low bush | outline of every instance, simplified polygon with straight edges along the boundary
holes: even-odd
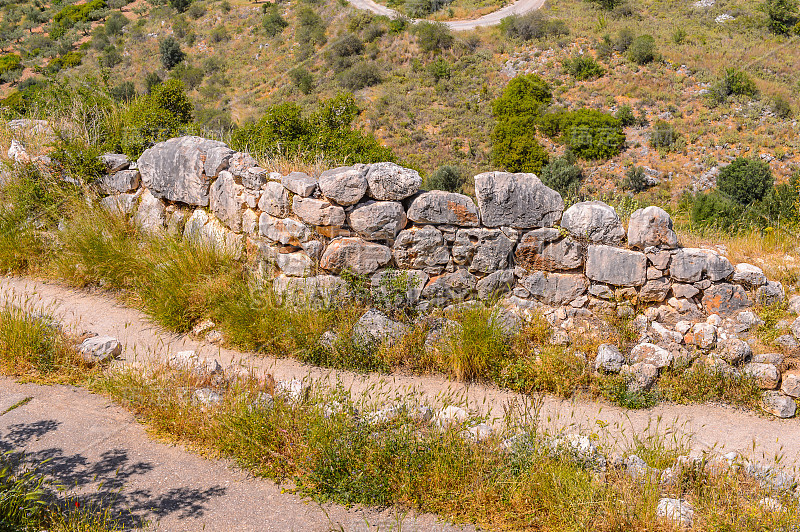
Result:
[[[61,171],[80,182],[90,184],[103,176],[106,171],[104,164],[98,159],[102,152],[98,147],[87,145],[82,139],[61,136],[53,146],[54,149],[50,155],[51,159],[59,166]]]
[[[581,109],[573,111],[565,111],[561,110],[542,115],[538,121],[539,127],[541,132],[551,138],[556,138],[568,147],[575,156],[588,160],[598,160],[607,159],[620,153],[624,147],[625,137],[620,121],[612,115],[592,109]]]
[[[709,95],[713,103],[721,103],[727,100],[731,96],[743,96],[753,98],[758,97],[758,90],[754,82],[747,73],[733,68],[726,68],[719,79],[712,84]]]
[[[564,20],[550,19],[538,10],[525,15],[513,15],[505,18],[501,21],[500,30],[506,37],[519,39],[525,41],[555,37],[565,36],[569,34],[569,30]]]
[[[636,37],[633,31],[629,28],[624,28],[619,31],[617,36],[613,42],[613,46],[614,50],[620,53],[626,53],[634,41]]]
[[[331,44],[328,50],[325,54],[325,59],[328,64],[336,73],[340,73],[353,65],[364,50],[364,44],[356,35],[348,34]]]
[[[107,6],[106,0],[91,0],[84,4],[74,4],[66,6],[53,16],[53,24],[48,35],[54,40],[59,38],[65,34],[70,28],[81,22],[95,21],[101,18],[103,11]]]
[[[635,38],[631,43],[627,50],[627,55],[629,60],[639,65],[644,65],[652,62],[658,60],[659,56],[654,38],[649,35],[643,35]]]
[[[299,26],[296,31],[296,39],[298,43],[307,43],[311,45],[322,45],[326,43],[327,39],[325,34],[326,27],[320,15],[308,6],[304,6],[299,9],[296,15],[298,20]]]
[[[798,4],[796,0],[766,0],[762,6],[767,15],[767,25],[770,31],[779,35],[789,35],[794,27],[798,22]]]
[[[632,166],[625,172],[625,176],[621,184],[623,190],[629,190],[635,193],[643,192],[652,186],[646,175],[644,168],[637,166]]]
[[[746,206],[763,199],[773,187],[774,181],[770,167],[767,163],[758,159],[752,159],[740,157],[720,170],[717,180],[717,188],[719,192],[741,205]]]
[[[626,105],[622,105],[617,111],[614,116],[620,121],[621,125],[625,127],[632,126],[638,123],[638,121],[633,112],[630,106]]]
[[[265,32],[268,37],[274,37],[282,32],[289,24],[278,11],[277,9],[270,9],[262,16],[262,26]]]
[[[463,188],[467,178],[463,172],[457,167],[449,165],[443,165],[438,168],[429,176],[423,181],[423,187],[427,190],[440,190],[459,193],[463,193]]]
[[[290,70],[289,74],[292,80],[294,86],[304,94],[309,94],[312,92],[314,85],[313,75],[307,70],[301,67]]]
[[[717,192],[711,192],[698,194],[692,199],[690,215],[692,223],[699,227],[713,228],[720,229],[727,232],[734,232],[743,227],[742,206],[729,198]]]
[[[541,180],[548,187],[558,191],[563,196],[571,196],[576,194],[580,187],[583,176],[581,168],[575,164],[573,158],[569,156],[555,158],[542,168],[541,173]]]
[[[492,110],[495,117],[499,120],[522,118],[537,118],[544,108],[552,102],[552,95],[550,87],[542,78],[534,74],[516,76],[508,83],[501,96],[492,102]]]
[[[175,38],[171,36],[167,36],[159,41],[159,54],[162,66],[167,70],[171,70],[185,59],[185,54],[181,49],[180,45]]]
[[[563,61],[565,71],[575,79],[579,81],[594,79],[604,75],[605,71],[591,56],[585,55],[580,55]]]
[[[424,21],[414,25],[414,31],[417,35],[418,43],[423,52],[434,53],[438,53],[451,48],[454,42],[453,34],[447,26],[440,22],[432,22]]]
[[[522,118],[516,119],[508,118],[498,122],[492,132],[491,138],[492,144],[491,160],[493,164],[510,172],[526,172],[539,173],[549,160],[549,155],[536,138],[535,120],[528,118]]]
[[[672,124],[662,120],[658,120],[654,124],[651,131],[649,143],[651,147],[663,149],[670,151],[677,148],[681,144],[679,135],[675,130]]]

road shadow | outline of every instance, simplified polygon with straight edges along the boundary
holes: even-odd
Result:
[[[25,444],[57,429],[62,424],[54,420],[44,420],[30,423],[10,425],[5,433],[0,432],[0,453],[15,453],[15,460],[35,469],[37,473],[45,475],[51,482],[53,496],[60,502],[70,506],[93,507],[107,511],[118,526],[124,529],[136,528],[175,514],[179,519],[194,518],[204,515],[209,501],[225,495],[226,488],[219,485],[200,488],[188,486],[178,486],[163,491],[146,488],[128,489],[133,480],[143,481],[142,477],[155,470],[155,465],[149,461],[132,459],[127,449],[115,448],[104,451],[99,458],[91,459],[83,453],[68,453],[58,446],[36,451],[27,451]]]

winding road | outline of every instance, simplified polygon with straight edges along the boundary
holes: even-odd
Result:
[[[473,30],[480,27],[486,27],[496,25],[500,23],[502,19],[511,15],[519,15],[540,9],[544,4],[545,0],[520,0],[493,12],[482,16],[477,19],[448,21],[444,24],[454,31],[466,31]],[[359,9],[370,11],[378,15],[386,16],[390,18],[395,18],[399,16],[397,12],[372,0],[348,0],[350,4]]]

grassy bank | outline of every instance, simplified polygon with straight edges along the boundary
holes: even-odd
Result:
[[[705,462],[681,469],[674,483],[665,484],[650,475],[636,479],[623,469],[599,467],[594,454],[583,454],[543,431],[529,405],[509,409],[499,432],[477,442],[463,432],[480,419],[438,423],[418,414],[417,404],[392,402],[396,408],[380,418],[373,414],[390,399],[355,397],[342,388],[309,383],[306,393],[266,395],[270,387],[255,378],[222,379],[186,369],[164,367],[106,370],[95,367],[91,377],[76,377],[76,369],[67,364],[44,370],[44,374],[83,385],[114,400],[135,413],[160,435],[215,456],[231,458],[252,474],[282,482],[297,493],[321,501],[396,507],[434,513],[458,523],[474,523],[491,530],[598,531],[639,530],[666,531],[678,528],[655,516],[660,497],[680,497],[695,507],[695,528],[706,530],[788,530],[799,524],[795,498],[776,495],[740,470],[709,468]],[[631,437],[622,454],[639,456],[651,467],[666,468],[685,450],[679,442],[669,441],[657,430]],[[39,367],[50,355],[40,342],[30,342],[20,354],[0,349],[3,373],[23,362],[29,367]],[[7,345],[8,331],[33,327],[42,319],[27,313],[0,313],[0,345]],[[194,390],[212,387],[219,395],[219,402],[197,401]],[[778,512],[765,509],[758,501],[770,495],[779,499],[783,506]],[[47,329],[51,344],[68,342],[56,329]],[[98,525],[69,528],[64,530],[106,530]],[[503,444],[504,438],[516,435],[518,444]],[[0,474],[0,490],[5,488]]]

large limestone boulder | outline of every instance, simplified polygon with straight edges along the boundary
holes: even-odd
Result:
[[[647,258],[643,253],[602,245],[589,245],[586,263],[586,276],[593,281],[618,286],[640,286],[645,283],[647,270]]]
[[[368,183],[366,177],[367,167],[363,165],[356,165],[354,166],[340,167],[323,172],[318,179],[320,189],[324,196],[340,205],[347,206],[357,204],[365,195],[368,187]]]
[[[211,178],[206,175],[205,166],[208,151],[214,148],[227,148],[224,143],[195,136],[185,136],[158,143],[144,152],[137,162],[144,186],[157,198],[198,206],[209,206],[209,189]]]
[[[184,238],[199,244],[210,246],[221,253],[228,254],[235,258],[239,257],[243,251],[244,247],[243,237],[228,230],[219,220],[212,216],[202,209],[196,209],[186,222],[184,227],[183,234]]]
[[[367,240],[393,240],[405,226],[407,221],[405,212],[401,203],[392,201],[370,201],[358,205],[348,216],[350,226],[354,231]]]
[[[292,208],[295,214],[304,221],[312,225],[323,226],[342,226],[345,222],[345,213],[343,208],[337,205],[334,205],[327,201],[310,198],[304,198],[300,196],[294,196]]]
[[[226,171],[222,171],[219,176],[213,183],[210,189],[209,195],[210,201],[210,207],[215,216],[234,232],[240,232],[242,229],[242,213],[247,204],[244,195],[245,191],[243,186],[236,183],[232,174]]]
[[[320,261],[320,267],[332,273],[338,274],[347,269],[359,274],[365,275],[373,273],[390,262],[393,255],[390,248],[379,244],[368,242],[360,238],[352,237],[344,237],[333,240],[325,251]]]
[[[727,278],[734,272],[734,268],[728,259],[710,250],[694,248],[683,248],[675,251],[672,256],[670,263],[670,276],[675,280],[682,282],[697,282],[707,276],[713,283]]]
[[[258,203],[258,208],[272,216],[284,218],[290,214],[291,210],[291,204],[288,191],[280,182],[270,181],[266,185]]]
[[[632,247],[642,249],[649,247],[656,246],[667,249],[677,248],[678,238],[673,228],[673,221],[667,212],[657,206],[650,206],[643,209],[637,209],[631,216],[628,228],[628,244]]]
[[[275,262],[279,269],[286,275],[292,277],[304,277],[308,276],[312,273],[314,266],[314,261],[304,252],[300,251],[292,253],[278,253],[275,257]]]
[[[220,172],[227,169],[231,160],[231,159],[235,152],[225,145],[213,147],[206,151],[206,156],[204,164],[204,171],[206,176],[210,178],[219,175]]]
[[[702,304],[705,311],[709,314],[717,314],[724,317],[733,315],[740,311],[749,307],[753,304],[744,289],[740,286],[727,283],[719,283],[711,286],[703,292]]]
[[[144,231],[149,232],[154,232],[163,228],[166,220],[166,208],[163,202],[153,195],[149,190],[145,190],[141,197],[134,219],[137,226]]]
[[[767,279],[762,269],[756,266],[746,263],[740,263],[735,266],[735,270],[732,279],[733,282],[740,283],[747,286],[755,288],[765,285],[767,283]]]
[[[430,191],[418,195],[412,202],[408,212],[408,219],[418,223],[445,224],[459,226],[474,227],[480,224],[478,211],[472,199],[464,195],[450,192],[438,191]]]
[[[259,217],[259,231],[261,235],[275,242],[285,245],[300,246],[304,243],[308,242],[313,236],[312,232],[308,226],[302,222],[292,219],[285,219],[274,217],[265,212]]]
[[[391,319],[386,315],[375,309],[370,309],[361,317],[353,328],[353,335],[356,340],[361,342],[379,344],[384,343],[390,345],[403,336],[408,331],[408,327],[404,324]]]
[[[529,269],[550,271],[569,270],[581,267],[583,263],[583,245],[570,238],[561,238],[560,232],[553,228],[542,228],[525,233],[517,247],[515,254],[517,264]]]
[[[506,226],[523,229],[550,227],[561,219],[564,203],[559,193],[547,187],[533,174],[520,173],[514,174],[502,172],[489,172],[475,176],[475,190],[482,222],[485,226],[492,227]]]
[[[405,168],[390,162],[383,162],[370,165],[366,177],[368,184],[368,193],[373,199],[385,201],[400,201],[417,193],[422,181],[421,177],[417,171]]]
[[[506,270],[499,270],[490,274],[478,281],[476,286],[478,297],[483,300],[494,298],[511,291],[515,285],[516,277],[512,269]]]
[[[661,302],[665,300],[672,286],[672,285],[668,277],[660,277],[658,278],[648,280],[642,287],[639,292],[639,301],[646,302]]]
[[[449,249],[445,242],[442,232],[432,226],[426,226],[421,228],[416,227],[400,232],[395,241],[393,248],[393,254],[398,267],[406,269],[419,269],[430,275],[440,275],[448,264],[451,258]]]
[[[132,170],[125,169],[114,172],[116,173],[108,175],[101,177],[97,182],[103,192],[107,194],[124,193],[135,191],[139,187],[140,181],[140,175],[138,170]]]
[[[313,194],[317,187],[317,180],[302,172],[291,172],[291,173],[281,178],[281,185],[293,193],[302,197],[308,197]]]
[[[538,271],[521,279],[520,283],[533,297],[550,305],[564,305],[576,299],[585,293],[589,284],[585,276],[578,274],[563,274]]]
[[[564,212],[561,222],[561,226],[575,237],[587,240],[592,243],[609,244],[615,245],[621,243],[625,236],[625,231],[621,221],[615,210],[610,206],[601,201],[589,201],[574,204]]]
[[[459,269],[454,272],[450,273],[431,279],[427,286],[423,290],[422,296],[432,304],[438,306],[444,306],[454,302],[458,302],[466,300],[474,295],[477,281],[476,277],[464,269]]]
[[[502,269],[508,268],[515,241],[499,229],[475,229],[459,229],[452,247],[453,261],[458,265],[467,267],[470,272],[487,274]]]

